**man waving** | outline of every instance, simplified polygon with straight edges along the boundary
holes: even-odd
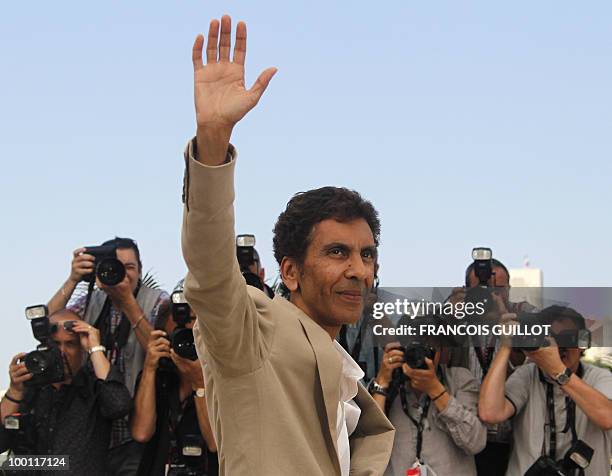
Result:
[[[245,89],[246,24],[237,24],[235,50],[231,61],[231,19],[227,16],[211,22],[206,47],[206,65],[203,61],[204,37],[197,36],[193,49],[197,134],[187,147],[184,191],[183,252],[189,270],[185,283],[185,295],[198,316],[194,330],[198,352],[205,374],[206,395],[219,454],[221,475],[272,475],[305,474],[311,476],[380,475],[385,471],[392,446],[394,429],[359,381],[364,373],[334,340],[342,325],[358,321],[375,276],[380,225],[375,209],[357,193],[344,188],[326,187],[294,195],[279,218],[274,229],[274,251],[289,298],[270,298],[258,289],[245,284],[236,259],[234,223],[234,171],[237,153],[229,143],[234,125],[256,105],[276,71],[273,67],[264,71],[250,89]]]

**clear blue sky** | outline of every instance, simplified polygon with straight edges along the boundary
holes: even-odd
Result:
[[[77,246],[96,244],[115,235],[135,237],[141,246],[145,269],[152,268],[168,289],[186,272],[180,252],[182,148],[194,130],[190,51],[195,34],[206,31],[209,19],[227,13],[249,24],[247,77],[249,85],[264,67],[275,66],[280,69],[256,110],[236,128],[233,140],[239,151],[237,213],[238,232],[255,234],[269,277],[277,273],[271,252],[271,228],[292,193],[328,184],[356,188],[379,209],[382,221],[381,276],[383,286],[459,285],[473,245],[487,245],[510,267],[520,267],[525,253],[542,269],[546,285],[612,285],[610,242],[612,83],[612,5],[608,2],[405,2],[142,2],[8,2],[0,15],[0,196],[3,237],[0,254],[4,328],[0,336],[0,387],[6,387],[9,356],[35,345],[22,310],[27,305],[46,301],[68,276],[71,252]]]

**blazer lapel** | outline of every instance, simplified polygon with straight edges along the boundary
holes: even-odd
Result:
[[[339,382],[342,372],[342,363],[338,352],[334,347],[329,334],[298,308],[293,304],[285,300],[288,306],[297,317],[311,345],[315,355],[320,382],[327,416],[327,421],[335,455],[335,463],[337,467],[338,475],[340,471],[338,456],[337,439],[338,435],[336,430],[340,388],[339,387]]]

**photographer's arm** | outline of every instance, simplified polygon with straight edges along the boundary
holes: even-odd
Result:
[[[589,419],[604,431],[612,430],[612,401],[605,395],[586,383],[574,373],[566,384],[560,388],[579,406]],[[558,348],[554,345],[542,347],[534,351],[526,353],[530,359],[544,372],[553,378],[563,372],[566,368],[559,355]]]
[[[194,399],[198,422],[202,436],[206,442],[208,449],[213,452],[217,451],[216,443],[212,429],[206,404],[206,397],[201,397],[195,396]]]
[[[508,361],[511,353],[511,348],[504,344],[500,347],[484,380],[480,389],[479,406],[479,417],[485,423],[493,424],[503,422],[513,416],[515,410],[511,402],[504,395]]]
[[[25,365],[21,360],[25,357],[26,353],[21,353],[13,357],[9,366],[10,385],[0,403],[0,422],[3,426],[5,417],[18,412],[20,402],[24,397],[24,382],[32,378],[32,374],[29,373]]]
[[[606,396],[591,386],[586,383],[574,373],[567,384],[562,387],[565,393],[578,405],[591,421],[604,431],[608,431],[612,429],[612,401]]]
[[[80,248],[73,251],[73,259],[71,265],[71,271],[69,277],[62,285],[50,300],[47,305],[50,314],[65,308],[79,282],[88,274],[94,272],[94,262],[95,258],[91,255],[87,254],[83,254],[86,248]]]
[[[131,425],[131,433],[135,441],[142,443],[148,442],[154,434],[157,419],[156,406],[156,397],[155,388],[156,370],[144,365],[134,403],[134,410]]]

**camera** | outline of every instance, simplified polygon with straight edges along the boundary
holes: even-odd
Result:
[[[6,416],[3,423],[5,429],[10,436],[11,440],[11,446],[13,449],[14,454],[29,454],[33,453],[32,447],[33,449],[35,447],[34,436],[32,432],[32,415],[29,411],[25,413],[16,413]]]
[[[202,475],[202,466],[203,462],[202,457],[204,453],[204,443],[201,436],[194,434],[186,434],[178,437],[178,441],[171,442],[176,445],[177,449],[175,456],[169,466],[168,476],[198,476]]]
[[[259,277],[248,268],[260,260],[259,259],[255,247],[256,240],[254,235],[250,234],[243,234],[236,237],[237,258],[241,272],[247,284],[258,288],[259,289],[264,290],[264,284]]]
[[[185,298],[183,291],[178,290],[172,293],[171,297],[172,309],[172,315],[177,327],[171,334],[170,339],[172,349],[181,357],[194,361],[198,358],[195,346],[193,333],[192,329],[186,327],[187,323],[191,322],[190,307]]]
[[[23,360],[29,372],[33,374],[33,378],[23,383],[29,387],[40,387],[49,384],[64,381],[64,362],[61,354],[58,348],[54,346],[50,338],[52,332],[48,317],[48,311],[45,305],[28,306],[25,311],[26,317],[30,322],[34,336],[40,343],[35,350],[28,353]]]
[[[404,354],[404,360],[407,365],[413,369],[428,369],[425,359],[428,358],[433,361],[435,354],[435,350],[433,347],[426,345],[422,342],[414,341],[401,349]]]
[[[473,268],[478,281],[478,285],[467,290],[465,300],[466,303],[483,303],[485,311],[484,315],[496,309],[491,290],[487,284],[493,275],[492,266],[492,249],[483,247],[478,247],[472,249]]]
[[[567,330],[558,334],[550,333],[548,337],[553,337],[558,348],[571,348],[588,349],[591,345],[591,334],[589,330],[585,329],[580,329],[576,330]],[[521,350],[532,351],[542,347],[546,347],[550,344],[546,339],[547,335],[543,333],[539,335],[533,335],[523,336],[517,335],[512,337],[512,347],[517,350]],[[550,324],[549,318],[543,317],[540,313],[528,312],[522,312],[517,315],[517,321],[523,328],[528,329],[537,326],[541,326]]]
[[[556,462],[549,456],[544,455],[537,459],[531,467],[527,471],[524,476],[570,476],[575,474],[575,470],[585,470],[590,464],[594,451],[591,447],[581,440],[576,440],[568,450],[562,460]]]
[[[103,245],[101,246],[93,246],[85,247],[84,253],[92,255],[95,259],[94,264],[94,272],[83,277],[83,281],[91,283],[97,277],[103,285],[112,286],[119,284],[125,278],[126,272],[125,268],[122,262],[117,259],[116,250],[116,246],[112,245]]]

